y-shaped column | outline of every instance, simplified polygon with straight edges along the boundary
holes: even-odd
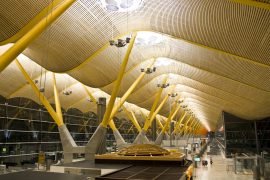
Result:
[[[136,34],[135,32],[134,35],[131,40],[128,46],[127,51],[124,58],[121,66],[119,72],[117,79],[115,82],[111,95],[105,114],[102,121],[86,145],[85,154],[86,159],[94,159],[94,156],[100,143],[99,139],[101,138],[101,139],[105,137],[107,125],[109,124],[111,119],[111,115],[114,105],[118,92],[119,92],[121,83],[124,75],[131,51],[135,42]]]
[[[177,104],[175,104],[176,107],[171,111],[165,124],[162,130],[158,136],[155,142],[156,145],[161,145],[163,138],[164,135],[169,126],[171,121],[175,116],[180,108],[180,104],[177,106]]]

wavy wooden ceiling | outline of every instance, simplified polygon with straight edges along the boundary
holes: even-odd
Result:
[[[270,80],[270,10],[254,7],[226,0],[145,0],[141,8],[129,13],[109,12],[103,9],[97,1],[79,0],[70,8],[49,28],[25,50],[24,54],[48,70],[59,72],[65,72],[77,80],[92,87],[99,88],[110,94],[115,79],[120,65],[121,58],[125,52],[125,48],[118,49],[110,46],[93,58],[90,57],[106,44],[113,37],[126,34],[131,31],[152,31],[157,33],[157,37],[161,37],[162,42],[149,46],[143,46],[137,43],[134,47],[129,61],[128,68],[119,96],[121,96],[140,73],[140,68],[145,67],[150,63],[150,58],[166,57],[172,64],[157,67],[157,72],[147,76],[128,100],[130,102],[145,108],[150,109],[154,100],[153,95],[157,90],[156,85],[165,74],[171,74],[170,84],[177,84],[176,91],[184,97],[197,116],[209,122],[209,126],[214,129],[219,119],[220,113],[224,110],[247,119],[262,118],[270,115]],[[47,6],[50,2],[25,0],[15,1],[1,1],[0,22],[0,41],[7,40],[33,19],[35,15]],[[162,115],[167,115],[169,104],[162,111]],[[268,3],[270,2],[261,0],[260,2]],[[24,95],[22,91],[17,93]]]

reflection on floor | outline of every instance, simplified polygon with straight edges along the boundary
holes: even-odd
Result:
[[[195,169],[194,175],[194,179],[197,180],[250,180],[254,179],[252,175],[244,175],[236,174],[234,173],[233,164],[233,159],[226,159],[221,153],[216,144],[213,144],[211,148],[210,149],[210,153],[205,153],[201,159],[203,160],[207,160],[208,161],[208,165],[207,167],[203,167],[201,163],[198,163],[198,168]],[[212,166],[210,163],[210,157],[211,157],[213,161],[213,162]]]

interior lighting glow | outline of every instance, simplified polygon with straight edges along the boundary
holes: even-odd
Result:
[[[140,32],[138,32],[135,43],[137,45],[145,46],[149,46],[159,44],[162,42],[163,42],[163,36],[161,34],[152,32],[142,31]]]
[[[174,61],[168,58],[158,57],[160,58],[157,58],[155,65],[156,67],[163,66],[168,66],[172,64],[173,62]]]
[[[7,51],[12,45],[13,47],[13,43],[11,43],[1,46],[0,47],[0,55],[1,55]]]
[[[116,12],[128,12],[133,11],[140,7],[142,5],[142,1],[144,0],[100,0],[102,7],[106,9],[107,11]]]
[[[179,79],[179,75],[175,74],[169,73],[168,78],[171,80],[175,80]],[[178,84],[177,86],[182,86]]]

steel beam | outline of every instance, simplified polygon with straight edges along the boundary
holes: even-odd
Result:
[[[156,120],[160,128],[163,129],[164,126],[163,125],[160,120],[156,117]]]
[[[152,115],[149,120],[149,123],[147,123],[145,122],[143,129],[145,132],[147,131],[155,117],[159,112],[164,105],[167,101],[169,97],[169,96],[167,93],[165,97],[156,109]],[[174,90],[175,86],[172,86],[172,87],[169,93],[170,93]]]
[[[134,45],[137,33],[134,33],[128,46],[127,51],[122,62],[118,75],[113,88],[109,102],[102,121],[88,142],[86,146],[85,155],[87,160],[91,160],[94,159],[94,156],[98,148],[100,143],[99,139],[105,137],[106,130],[107,126],[111,122],[111,115],[114,105],[117,95],[120,89],[120,87],[126,68],[133,46]]]
[[[121,108],[127,99],[131,94],[137,86],[142,80],[146,74],[146,72],[142,72],[132,84],[121,98],[119,103],[117,103],[117,105],[113,107],[110,117],[111,120],[115,115],[117,112],[119,108]],[[155,61],[156,60],[153,60],[150,66],[151,67],[152,67]]]
[[[23,27],[15,34],[9,38],[5,40],[0,42],[0,46],[10,43],[16,42],[19,39],[25,34],[33,28],[43,17],[49,14],[52,10],[53,9],[63,2],[63,0],[52,0],[50,4],[41,11],[32,19]]]
[[[56,80],[55,75],[56,74],[52,73],[52,77],[54,89],[54,94],[55,100],[56,112],[60,121],[63,122],[63,118],[62,114],[61,105],[58,92],[56,84]]]
[[[28,82],[32,88],[35,94],[36,94],[40,101],[44,106],[55,122],[58,126],[62,126],[63,124],[63,122],[61,118],[60,120],[57,113],[56,113],[47,99],[43,94],[44,93],[41,93],[36,85],[32,80],[23,67],[17,59],[15,60],[16,64]]]
[[[77,0],[66,0],[58,6],[50,13],[45,17],[37,24],[25,34],[5,52],[0,56],[0,72],[2,72],[16,57],[26,49],[28,45],[36,39],[46,28],[50,25],[62,14]]]
[[[82,85],[85,90],[85,91],[92,101],[96,104],[97,104],[97,100],[95,98],[86,86],[82,84]]]
[[[145,126],[149,126],[147,127],[151,126],[152,121],[151,123],[150,119],[153,117],[154,111],[155,111],[160,99],[164,88],[160,87],[160,88],[155,97],[155,99],[150,111],[150,112],[145,122],[144,128]],[[167,82],[168,78],[168,76],[167,76],[163,79],[162,84],[165,84]]]
[[[156,140],[155,139],[155,144],[158,145],[160,145],[162,143],[163,137],[166,132],[166,130],[169,126],[171,121],[175,116],[180,108],[180,103],[177,107],[177,104],[175,104],[175,107],[170,113],[162,130],[159,134]]]
[[[127,49],[127,51],[124,58],[121,66],[120,69],[117,79],[113,88],[112,92],[107,108],[103,119],[100,125],[105,128],[106,128],[109,123],[109,122],[111,119],[111,115],[114,105],[118,92],[119,92],[121,83],[124,75],[129,58],[130,55],[134,44],[135,42],[136,37],[137,33],[134,33],[133,37],[132,37]]]
[[[167,132],[166,131],[169,127],[171,121],[175,116],[180,108],[180,103],[177,107],[177,103],[176,106],[172,112],[171,110],[171,113],[169,115],[168,119],[167,119],[165,124],[162,130],[163,133]]]
[[[185,133],[184,133],[188,123],[191,119],[192,117],[190,115],[184,124],[184,126],[182,130],[180,128],[179,133],[182,134],[182,132],[184,136]]]
[[[129,111],[125,108],[127,107],[122,106],[123,109],[126,114],[131,121],[138,131],[139,132],[141,132],[142,129],[141,128],[134,113],[131,111]]]
[[[270,10],[270,4],[257,1],[253,0],[230,0],[230,1],[244,5],[245,5],[249,6],[263,9]]]
[[[177,122],[175,126],[175,129],[173,133],[176,133],[180,127],[180,125],[186,116],[187,112],[185,110],[181,115]]]

